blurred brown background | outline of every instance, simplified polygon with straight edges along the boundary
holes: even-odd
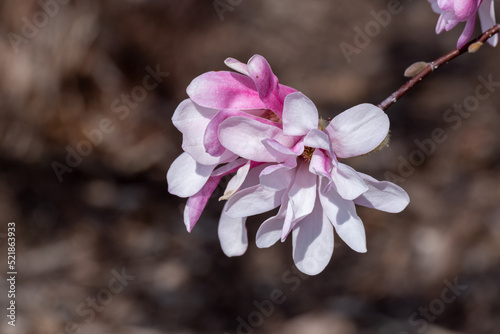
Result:
[[[426,1],[402,1],[397,12],[378,25],[371,11],[387,11],[390,1],[264,0],[172,1],[132,0],[80,1],[2,1],[0,5],[2,48],[0,59],[0,239],[2,278],[7,271],[7,222],[17,222],[17,327],[6,324],[7,286],[5,278],[0,285],[0,333],[122,333],[126,334],[189,333],[384,333],[497,333],[500,326],[500,135],[500,87],[492,85],[490,95],[479,102],[475,95],[482,78],[500,82],[499,50],[485,45],[478,53],[465,55],[430,76],[388,110],[392,136],[390,147],[378,153],[347,161],[355,168],[381,179],[395,177],[412,198],[409,206],[402,214],[389,214],[363,208],[358,209],[367,229],[368,254],[357,254],[336,237],[334,257],[324,272],[310,279],[297,274],[291,259],[291,240],[265,250],[255,248],[254,234],[265,216],[249,219],[250,248],[242,258],[225,258],[217,241],[217,222],[222,204],[212,199],[192,234],[187,233],[181,218],[184,200],[168,194],[164,175],[175,157],[181,153],[181,135],[169,121],[177,104],[187,97],[185,90],[192,79],[206,71],[225,69],[223,62],[229,55],[245,62],[255,53],[265,56],[282,82],[303,92],[315,102],[324,117],[332,117],[347,108],[363,102],[378,103],[404,83],[403,70],[414,61],[434,59],[453,48],[463,26],[436,37],[434,30],[437,18]],[[356,28],[371,28],[372,37],[347,61],[339,44],[355,45]],[[170,73],[150,90],[141,88],[149,69]],[[67,154],[79,147],[85,154],[68,166]],[[448,111],[454,104],[469,103],[470,113]],[[84,131],[93,134],[96,145],[86,146]],[[66,165],[59,181],[53,167]],[[429,143],[436,128],[441,142]],[[282,291],[278,304],[268,301]],[[428,144],[420,149],[415,140]]]

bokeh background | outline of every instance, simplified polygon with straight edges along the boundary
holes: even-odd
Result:
[[[485,45],[478,53],[465,55],[438,70],[386,111],[391,121],[391,144],[386,150],[348,161],[353,167],[380,179],[391,178],[407,190],[412,201],[404,213],[389,214],[359,207],[358,211],[367,229],[368,253],[358,255],[337,238],[333,259],[322,274],[309,278],[298,273],[291,260],[291,240],[261,251],[254,244],[255,231],[266,215],[249,218],[250,249],[240,258],[226,258],[217,241],[217,223],[222,204],[212,199],[192,234],[187,233],[181,218],[185,200],[168,194],[165,173],[180,151],[181,135],[170,123],[175,107],[186,97],[185,89],[192,79],[204,72],[225,69],[223,62],[229,55],[245,62],[255,53],[265,56],[282,82],[303,92],[315,102],[325,119],[361,102],[379,103],[406,81],[402,73],[412,62],[431,60],[453,49],[463,26],[436,37],[434,30],[437,18],[426,1],[402,1],[383,26],[376,24],[372,11],[387,10],[393,1],[377,0],[282,0],[183,0],[25,1],[3,0],[0,5],[0,241],[1,276],[5,278],[7,251],[5,236],[9,220],[17,223],[17,327],[6,324],[7,286],[5,279],[0,281],[0,333],[107,333],[140,334],[180,333],[309,333],[313,334],[498,333],[500,321],[500,86],[489,87],[494,91],[470,113],[458,114],[448,110],[455,104],[473,101],[481,77],[500,82],[499,50]],[[98,129],[104,118],[107,130],[86,155],[58,179],[53,163],[66,164],[67,154],[87,139],[82,132]],[[139,91],[149,67],[170,73],[136,102],[117,113],[117,98]],[[342,42],[355,46],[356,27],[363,29],[373,26],[372,37],[347,61],[340,46]],[[442,139],[424,155],[415,140],[428,143],[435,129],[443,129]],[[123,270],[129,276],[120,292],[114,276]],[[43,5],[54,15],[44,21]],[[269,303],[271,297],[281,294],[280,303]],[[29,30],[35,19],[41,27]]]

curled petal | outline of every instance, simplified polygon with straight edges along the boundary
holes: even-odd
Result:
[[[283,107],[283,103],[285,96],[285,92],[281,89],[281,85],[279,85],[278,79],[274,74],[269,64],[264,57],[255,54],[248,62],[248,66],[247,66],[249,75],[254,82],[259,94],[260,98],[267,108],[275,112],[281,118]]]
[[[379,108],[370,104],[362,104],[347,110],[336,116],[324,130],[330,137],[333,149],[336,155],[341,158],[347,158],[362,155],[367,153],[379,146],[382,141],[386,138],[389,130],[389,120],[386,114]]]

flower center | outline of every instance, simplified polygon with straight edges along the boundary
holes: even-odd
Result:
[[[263,115],[260,117],[262,117],[269,120],[273,122],[281,123],[282,121],[280,117],[275,113],[272,110],[268,109],[267,109]]]
[[[302,158],[308,162],[310,162],[310,161],[315,150],[315,148],[310,147],[306,147],[305,146],[304,151],[301,156]]]

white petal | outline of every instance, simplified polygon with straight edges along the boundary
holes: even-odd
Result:
[[[368,175],[361,173],[359,173],[370,189],[354,200],[356,204],[391,213],[398,213],[405,209],[410,200],[408,194],[400,187],[388,181],[379,181]]]
[[[496,21],[495,16],[494,4],[493,0],[483,0],[478,10],[481,26],[482,31],[484,32],[495,25]],[[492,36],[488,41],[489,44],[495,47],[498,43],[498,34]]]
[[[219,200],[226,200],[232,196],[241,186],[245,180],[248,174],[250,167],[251,162],[249,160],[244,166],[240,167],[235,175],[230,180],[222,197],[219,198]]]
[[[287,206],[287,213],[283,229],[282,240],[285,240],[287,236],[295,224],[301,219],[312,212],[315,204],[317,189],[317,175],[310,173],[308,169],[309,167],[307,163],[303,162],[299,165],[294,182],[288,193],[289,200]]]
[[[343,199],[336,192],[334,188],[324,194],[322,190],[319,193],[320,202],[326,215],[333,225],[337,233],[344,242],[355,251],[362,253],[366,252],[366,239],[365,230],[362,221],[358,216],[353,202]],[[322,179],[321,190],[324,184],[327,179]]]
[[[245,226],[246,217],[238,218],[232,218],[228,216],[223,212],[219,221],[218,230],[218,234],[221,246],[222,249],[226,256],[230,257],[234,256],[238,256],[242,255],[247,250],[248,244],[247,230]]]
[[[308,133],[304,139],[304,146],[322,149],[328,152],[331,152],[332,150],[331,144],[328,135],[324,132],[318,129],[313,129]]]
[[[202,107],[197,105],[189,99],[186,99],[177,107],[172,118],[173,125],[183,134],[183,139],[182,146],[183,150],[190,154],[195,160],[202,164],[209,165],[227,162],[234,159],[236,156],[232,153],[228,151],[224,152],[222,156],[216,157],[212,156],[206,152],[203,139],[204,137],[205,131],[211,119],[217,114],[217,110]]]
[[[386,114],[379,108],[370,104],[362,104],[347,110],[336,116],[324,130],[330,137],[333,149],[336,155],[341,158],[347,158],[365,154],[376,148],[384,140],[388,133],[389,127],[389,120]]]
[[[226,214],[233,218],[250,216],[266,212],[278,207],[281,203],[281,196],[284,191],[277,191],[258,185],[257,185],[252,187],[240,190],[231,197],[225,207]]]
[[[319,117],[316,107],[312,101],[303,94],[299,92],[289,94],[285,97],[283,111],[283,130],[285,134],[293,136],[306,135],[310,130],[318,128]]]
[[[294,167],[295,169],[296,165],[294,164],[287,164],[283,164],[271,165],[264,169],[260,175],[260,184],[266,187],[276,190],[280,190],[288,188],[292,181],[295,173]]]
[[[256,239],[256,243],[257,247],[262,248],[267,248],[273,245],[280,240],[282,232],[283,225],[286,213],[286,209],[285,205],[282,205],[277,215],[268,219],[262,224],[257,232]]]
[[[333,229],[332,225],[328,219],[324,214],[320,204],[318,202],[312,213],[300,221],[294,229],[292,233],[293,256],[294,262],[299,270],[309,275],[316,275],[323,271],[326,266],[329,262],[333,253],[334,243]]]
[[[224,61],[226,65],[227,66],[236,71],[247,76],[251,76],[250,75],[248,71],[247,64],[241,62],[231,57],[229,57]]]
[[[198,163],[187,153],[182,153],[171,165],[167,173],[168,190],[170,193],[180,197],[189,197],[197,193],[204,185],[207,181],[216,165],[203,165]]]
[[[338,163],[337,165],[333,167],[332,174],[333,185],[342,198],[348,200],[352,200],[358,197],[369,189],[361,177],[358,172],[349,166],[342,163]]]
[[[297,141],[297,137],[285,136],[280,128],[274,125],[267,124],[248,118],[235,116],[223,121],[219,127],[219,139],[223,146],[242,157],[250,160],[262,162],[277,162],[276,158],[271,154],[263,144],[263,140],[269,139],[273,139],[285,146],[292,148]]]

